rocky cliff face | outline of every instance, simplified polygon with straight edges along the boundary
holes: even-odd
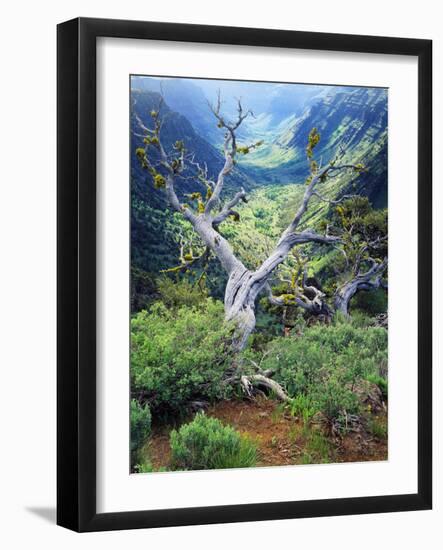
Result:
[[[335,154],[340,144],[343,143],[347,152],[344,159],[362,163],[368,168],[368,172],[358,179],[358,184],[364,191],[376,207],[386,206],[387,200],[387,162],[388,132],[387,89],[360,88],[350,92],[338,91],[330,94],[314,103],[295,124],[293,128],[293,135],[287,145],[297,151],[297,159],[304,156],[305,138],[303,137],[313,126],[317,127],[321,135],[321,139],[317,156],[323,158],[323,162],[329,161]],[[298,171],[303,169],[295,162],[294,169]]]
[[[306,138],[312,128],[316,126],[322,138],[316,150],[316,157],[326,163],[335,155],[342,143],[345,147],[347,152],[344,158],[356,162],[362,162],[370,171],[359,179],[359,184],[364,184],[365,191],[376,206],[385,206],[387,189],[387,90],[370,88],[348,88],[338,87],[331,89],[326,95],[313,98],[300,117],[292,116],[280,124],[275,135],[255,157],[248,159],[247,167],[251,175],[273,183],[302,182],[308,173],[305,152]],[[352,183],[344,178],[343,186]]]

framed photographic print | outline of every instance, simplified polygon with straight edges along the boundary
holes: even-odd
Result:
[[[89,531],[429,509],[432,505],[431,264],[431,165],[432,41],[424,40],[81,18],[58,25],[58,524],[79,531]]]

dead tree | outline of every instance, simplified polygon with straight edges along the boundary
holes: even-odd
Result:
[[[252,112],[244,110],[241,101],[237,101],[237,113],[234,120],[229,120],[221,113],[221,100],[219,94],[216,103],[210,107],[219,127],[224,133],[223,148],[224,164],[214,181],[209,177],[207,167],[197,164],[193,157],[187,155],[183,141],[176,141],[171,152],[166,151],[161,138],[161,105],[150,113],[154,128],[149,128],[135,115],[142,131],[143,146],[136,149],[136,154],[143,168],[151,174],[155,187],[164,189],[171,208],[180,213],[192,226],[208,250],[218,259],[228,276],[224,297],[225,319],[235,325],[235,350],[240,351],[244,348],[256,322],[255,313],[257,297],[264,291],[268,293],[270,301],[275,304],[283,304],[286,298],[273,296],[269,282],[276,269],[283,263],[294,248],[307,243],[327,244],[335,246],[341,242],[340,236],[317,232],[311,229],[300,230],[302,219],[308,208],[312,197],[318,196],[317,190],[330,177],[347,170],[358,173],[365,169],[361,164],[341,163],[342,152],[324,166],[314,160],[314,150],[321,137],[315,128],[309,134],[306,151],[310,172],[305,184],[305,190],[300,204],[291,221],[268,256],[256,270],[249,270],[234,253],[229,243],[219,231],[220,225],[229,218],[240,219],[235,207],[241,202],[247,202],[246,191],[242,189],[223,205],[221,197],[226,178],[233,170],[237,156],[247,154],[263,142],[241,145],[237,144],[237,130]],[[322,293],[313,287],[309,289],[303,276],[302,289],[298,294],[286,299],[303,308],[314,312],[324,307]],[[176,182],[188,164],[192,164],[197,170],[196,181],[202,191],[194,191],[187,202],[181,202],[176,190]],[[197,261],[192,255],[188,257],[182,253],[180,269]],[[156,149],[159,161],[155,164],[151,161],[150,148]],[[343,304],[352,291],[345,289],[343,293]],[[351,288],[364,284],[362,279]]]

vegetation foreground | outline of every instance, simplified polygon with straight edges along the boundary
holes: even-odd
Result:
[[[387,459],[387,330],[377,325],[377,320],[356,310],[352,320],[338,317],[329,325],[315,323],[311,326],[300,316],[289,334],[264,341],[258,336],[243,353],[234,360],[231,343],[232,331],[223,321],[223,305],[200,292],[193,296],[194,306],[175,304],[168,308],[160,300],[147,311],[140,312],[132,319],[132,394],[131,411],[132,471],[183,470],[294,464],[303,464]],[[246,397],[243,388],[226,383],[226,373],[231,372],[233,363],[247,376],[269,375],[285,393],[281,397],[270,388],[254,387],[250,395]],[[175,287],[183,290],[183,301],[191,299],[185,285],[179,284]]]

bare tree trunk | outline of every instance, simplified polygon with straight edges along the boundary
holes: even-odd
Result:
[[[225,317],[227,321],[233,321],[235,325],[235,335],[234,346],[237,351],[241,351],[246,346],[249,335],[253,332],[256,323],[255,312],[255,305],[258,295],[264,290],[270,291],[269,281],[274,271],[285,259],[293,246],[309,242],[328,243],[336,243],[337,237],[319,235],[310,231],[305,231],[301,233],[285,235],[277,244],[274,250],[256,271],[250,271],[239,261],[233,265],[229,273],[229,277],[225,292]],[[317,303],[323,293],[317,292],[315,298],[307,302],[295,297],[295,303],[308,310],[313,312],[322,307]],[[282,305],[277,297],[270,297],[271,303]]]
[[[254,274],[243,266],[240,266],[231,272],[225,291],[225,317],[228,322],[233,322],[235,326],[234,347],[237,352],[243,350],[247,343],[249,336],[253,332],[256,323],[255,310],[255,302],[257,294],[251,291],[251,287],[250,283]]]
[[[237,308],[227,311],[226,316],[226,321],[235,323],[235,329],[233,347],[233,351],[240,352],[245,348],[249,337],[254,330],[256,322],[255,311],[255,304],[246,304],[241,308],[237,309]]]
[[[373,259],[371,268],[365,273],[360,273],[337,289],[335,297],[335,309],[346,316],[349,316],[349,305],[352,298],[358,291],[365,290],[373,290],[381,287],[385,287],[382,278],[387,267],[387,258],[382,263],[376,263]]]
[[[344,316],[349,316],[349,304],[353,296],[362,288],[358,281],[353,280],[346,283],[341,287],[337,291],[335,298],[335,308],[336,312],[341,312]]]
[[[235,158],[239,150],[236,141],[236,131],[251,111],[245,111],[238,99],[236,120],[232,122],[225,119],[221,112],[221,98],[219,93],[216,105],[210,107],[218,122],[217,126],[224,130],[223,148],[225,161],[214,182],[208,176],[208,170],[186,155],[183,141],[177,141],[173,147],[174,158],[167,154],[161,140],[162,123],[159,116],[163,101],[162,96],[157,110],[151,112],[153,128],[149,128],[135,115],[143,134],[143,146],[135,150],[143,168],[149,172],[157,188],[163,187],[171,207],[188,221],[206,246],[218,259],[229,277],[225,292],[225,319],[235,323],[235,351],[241,351],[245,347],[249,336],[256,326],[255,305],[258,294],[268,287],[273,303],[281,303],[279,299],[271,296],[269,278],[295,246],[308,243],[329,244],[339,244],[339,236],[321,235],[311,230],[297,231],[312,197],[318,195],[316,187],[337,172],[349,169],[359,172],[362,166],[336,163],[342,157],[341,153],[324,168],[312,159],[312,152],[321,137],[314,128],[309,135],[307,153],[310,169],[310,174],[301,203],[294,217],[282,234],[274,249],[257,270],[249,271],[234,253],[228,242],[218,231],[219,225],[231,216],[239,220],[239,214],[234,209],[240,201],[247,202],[246,192],[242,189],[228,202],[222,205],[221,200],[225,177],[233,170]],[[197,168],[196,183],[206,188],[205,199],[200,191],[190,194],[191,204],[181,202],[175,188],[176,177],[184,172],[188,162]],[[294,303],[315,313],[323,308],[323,294],[313,288],[313,299],[294,297]],[[180,265],[172,270],[181,270],[193,264],[199,258],[192,256],[188,261],[182,252]],[[158,166],[152,163],[149,154],[153,147],[160,160],[161,173],[157,170]],[[262,143],[258,142],[242,148],[248,152]]]

